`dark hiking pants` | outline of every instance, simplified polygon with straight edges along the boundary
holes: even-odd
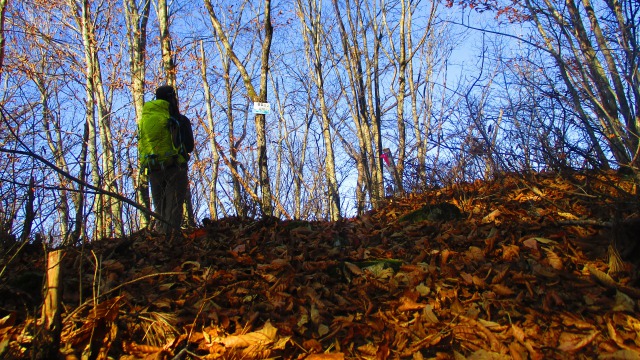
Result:
[[[187,196],[188,186],[188,181],[187,164],[179,164],[163,169],[149,172],[149,179],[155,212],[168,222],[159,221],[157,229],[161,232],[167,234],[180,229],[183,212],[183,204]]]

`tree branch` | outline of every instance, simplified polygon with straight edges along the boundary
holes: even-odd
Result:
[[[164,219],[158,214],[138,203],[120,194],[107,190],[105,190],[90,184],[70,174],[41,156],[29,151],[16,150],[0,147],[0,152],[28,156],[39,161],[66,178],[70,180],[86,187],[98,193],[106,195],[124,202],[147,214],[148,214],[161,221],[168,223],[168,221]]]

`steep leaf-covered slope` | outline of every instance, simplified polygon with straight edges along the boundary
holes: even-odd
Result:
[[[65,358],[166,359],[349,359],[465,359],[493,359],[640,358],[640,324],[636,267],[640,248],[635,242],[640,235],[639,206],[634,183],[613,174],[573,174],[568,177],[539,174],[527,176],[506,175],[493,181],[459,185],[388,200],[376,210],[359,217],[336,222],[283,221],[273,218],[259,220],[226,218],[169,239],[144,231],[122,239],[109,239],[65,251],[61,353]],[[44,255],[32,249],[11,262],[0,289],[0,352],[7,358],[30,358],[42,344],[37,316],[41,301],[39,288],[44,270]],[[619,256],[609,260],[614,248]]]

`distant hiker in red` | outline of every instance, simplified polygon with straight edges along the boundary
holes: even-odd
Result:
[[[167,234],[180,229],[183,216],[183,205],[189,192],[187,163],[194,148],[193,132],[189,119],[179,112],[177,95],[173,86],[165,85],[156,89],[156,100],[145,102],[140,122],[138,126],[138,153],[143,171],[148,173],[154,210],[165,220],[160,222],[157,228],[160,232]]]

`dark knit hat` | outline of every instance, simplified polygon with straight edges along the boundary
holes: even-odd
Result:
[[[175,91],[173,87],[169,85],[164,85],[157,88],[155,93],[156,95],[156,99],[162,99],[168,101],[174,100],[176,95]]]

